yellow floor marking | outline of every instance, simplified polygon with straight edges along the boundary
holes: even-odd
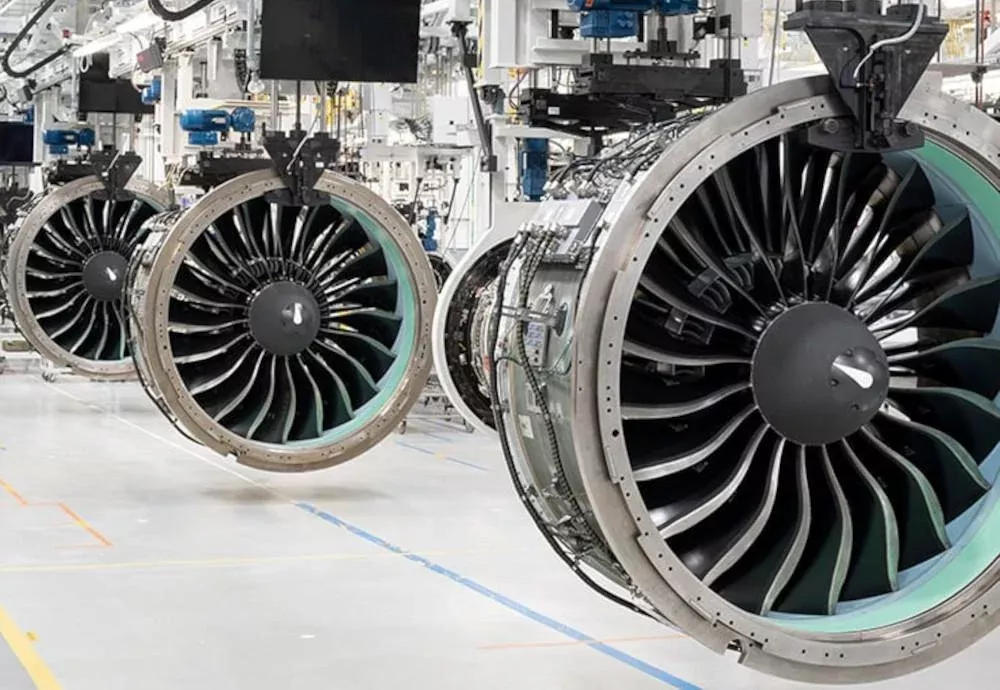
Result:
[[[687,635],[679,634],[672,634],[668,635],[614,638],[586,641],[571,640],[565,641],[498,644],[478,646],[482,650],[496,650],[526,648],[538,648],[572,646],[584,646],[594,644],[612,644],[628,642],[653,641],[686,639]]]
[[[24,633],[8,614],[0,607],[0,634],[35,685],[36,690],[61,690],[61,686],[47,665],[38,653],[34,644],[35,636]]]
[[[0,480],[0,487],[12,497],[13,497],[16,502],[23,507],[25,507],[29,505],[25,499],[5,481]]]

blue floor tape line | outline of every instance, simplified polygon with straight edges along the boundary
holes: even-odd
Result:
[[[458,458],[451,456],[446,456],[442,455],[443,459],[467,467],[481,471],[488,472],[489,468]],[[412,450],[419,452],[423,454],[436,456],[438,452],[402,441],[396,441],[397,445]]]
[[[435,455],[435,452],[428,449],[424,448],[402,441],[396,441],[397,445],[409,449],[428,455]]]
[[[399,555],[492,600],[521,615],[545,626],[567,637],[586,644],[590,648],[631,667],[649,676],[681,690],[701,690],[699,687],[604,643],[598,641],[582,632],[548,617],[455,572],[416,554],[408,552],[402,548],[343,520],[308,503],[297,503],[299,508],[327,522],[342,528],[362,539],[376,546]]]

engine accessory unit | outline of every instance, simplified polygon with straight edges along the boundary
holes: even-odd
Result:
[[[169,206],[169,193],[147,182],[134,178],[127,183],[120,198],[108,198],[105,183],[94,175],[63,185],[38,198],[12,231],[4,272],[9,300],[16,324],[28,343],[45,358],[84,377],[100,380],[131,379],[134,375],[122,293],[127,263],[144,239],[143,223]]]
[[[574,199],[545,201],[502,265],[489,341],[491,400],[516,489],[551,545],[591,586],[617,602],[667,622],[716,652],[734,652],[741,663],[768,674],[809,682],[862,683],[908,674],[960,652],[997,626],[1000,609],[1000,485],[1000,409],[1000,343],[995,334],[1000,295],[1000,131],[985,113],[920,85],[899,116],[923,129],[923,147],[895,152],[834,152],[808,143],[809,127],[847,112],[827,76],[778,84],[736,101],[699,121],[634,179],[619,183],[619,193],[597,194],[601,215],[587,222]],[[501,317],[517,321],[501,330]]]
[[[273,169],[244,174],[212,190],[188,210],[158,217],[142,252],[129,268],[130,302],[138,369],[148,392],[177,426],[199,442],[246,465],[269,471],[302,472],[326,468],[347,461],[375,445],[398,425],[423,389],[431,367],[430,326],[436,295],[433,273],[416,235],[388,203],[358,183],[330,171],[321,175],[314,188],[329,201],[312,206],[288,205],[285,184]]]

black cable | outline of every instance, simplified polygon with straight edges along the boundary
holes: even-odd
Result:
[[[14,78],[26,78],[38,70],[54,61],[68,52],[68,47],[61,48],[36,63],[29,68],[21,70],[16,70],[11,66],[10,61],[13,53],[31,30],[38,24],[44,14],[50,10],[57,0],[44,0],[38,9],[25,25],[11,41],[6,50],[0,59],[0,65],[5,73]]]
[[[527,235],[519,235],[500,271],[496,289],[498,297],[492,316],[488,333],[486,354],[490,363],[490,400],[496,426],[507,468],[517,495],[546,541],[564,563],[589,587],[610,601],[649,618],[655,618],[650,612],[602,587],[581,568],[579,561],[572,557],[552,533],[529,496],[521,481],[507,434],[504,413],[499,394],[499,376],[496,364],[502,359],[515,361],[507,357],[497,359],[495,354],[503,312],[503,301],[509,274],[514,264],[523,252],[528,240]],[[524,263],[531,263],[539,253],[537,249]]]
[[[455,198],[456,198],[460,178],[452,178],[453,183],[447,211],[442,219],[442,224],[446,229],[450,222],[451,215],[453,211]]]
[[[170,10],[165,7],[160,0],[148,0],[149,7],[154,14],[165,21],[179,21],[189,17],[211,5],[216,0],[197,0],[191,5],[184,9],[176,11]]]

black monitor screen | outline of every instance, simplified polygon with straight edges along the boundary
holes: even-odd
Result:
[[[129,79],[121,79],[104,81],[84,79],[80,81],[79,92],[78,110],[84,113],[151,114],[155,112],[155,106],[142,104],[140,92],[134,87]]]
[[[421,0],[264,0],[262,16],[261,78],[268,79],[312,81],[344,81],[414,83],[417,78]]]
[[[15,122],[0,122],[0,165],[30,164],[34,162],[34,127],[30,124]]]

